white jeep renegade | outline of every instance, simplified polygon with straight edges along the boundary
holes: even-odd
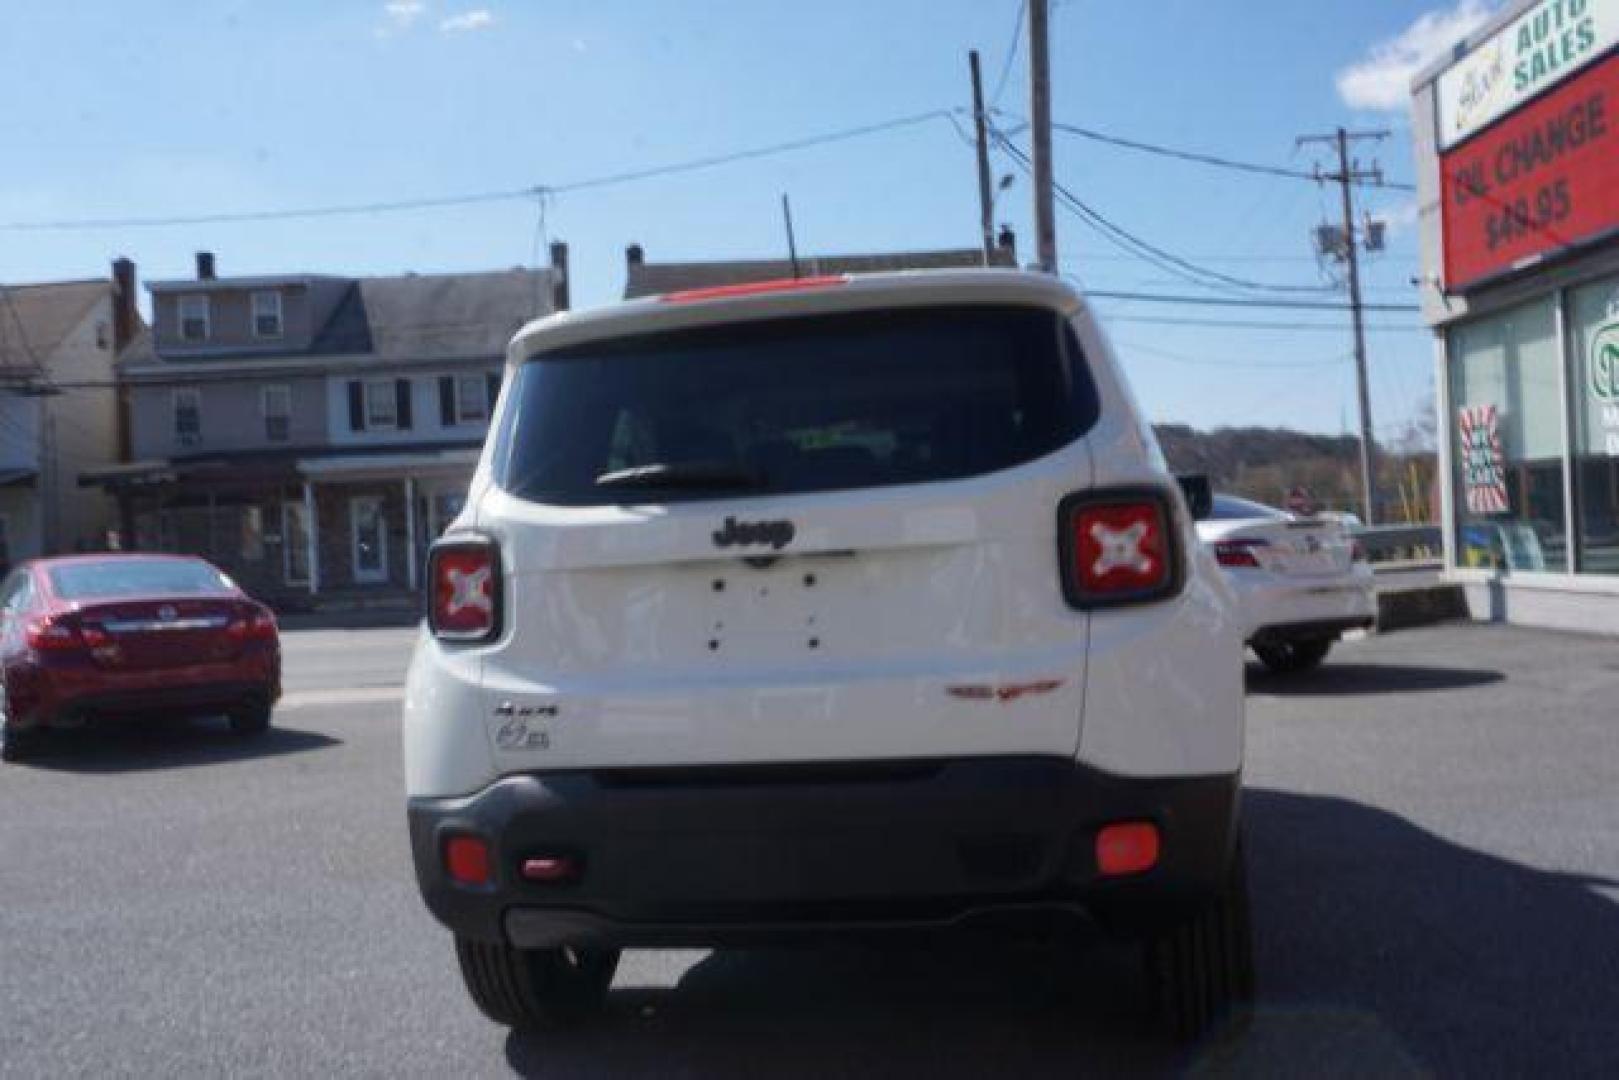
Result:
[[[961,271],[803,279],[678,293],[537,321],[515,336],[492,429],[462,514],[431,552],[429,615],[409,673],[404,722],[409,822],[418,881],[431,911],[454,932],[462,972],[474,1002],[495,1021],[524,1028],[576,1017],[604,999],[621,947],[721,945],[825,931],[949,927],[1012,911],[1058,909],[1143,940],[1157,1004],[1175,1033],[1193,1038],[1252,998],[1252,964],[1238,811],[1243,747],[1242,630],[1232,598],[1087,306],[1057,279],[1009,271]]]

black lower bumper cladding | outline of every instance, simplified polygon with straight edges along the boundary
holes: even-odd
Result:
[[[1067,908],[1118,922],[1199,902],[1219,888],[1234,841],[1240,798],[1240,774],[1167,779],[1128,779],[1054,757],[1011,757],[912,762],[600,770],[514,775],[466,798],[412,798],[408,812],[414,860],[423,896],[437,918],[463,936],[524,946],[710,944],[828,931],[950,926],[978,916],[1023,909]],[[1154,868],[1129,878],[1103,878],[1095,863],[1095,837],[1103,825],[1150,820],[1161,829],[1161,854]],[[456,835],[482,836],[493,850],[493,882],[476,888],[452,882],[444,872],[443,847]],[[568,881],[532,882],[519,869],[529,859],[565,859],[579,871]]]

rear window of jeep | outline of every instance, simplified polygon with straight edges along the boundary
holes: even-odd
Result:
[[[496,438],[495,479],[506,491],[535,501],[564,505],[641,504],[739,495],[784,494],[953,480],[1007,469],[1050,453],[1082,436],[1097,419],[1097,396],[1073,332],[1064,317],[1047,309],[1008,305],[905,309],[732,324],[607,341],[540,354],[518,368]]]

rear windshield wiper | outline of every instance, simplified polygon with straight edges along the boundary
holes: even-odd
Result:
[[[740,464],[714,461],[692,461],[688,462],[658,463],[607,472],[595,478],[594,485],[599,488],[653,488],[746,489],[764,487],[765,477],[761,470]]]

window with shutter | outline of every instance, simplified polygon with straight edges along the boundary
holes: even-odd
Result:
[[[287,442],[290,437],[290,423],[291,401],[290,388],[285,385],[267,385],[261,390],[261,409],[265,424],[265,437],[268,442]]]
[[[399,397],[394,380],[368,380],[363,385],[363,426],[365,430],[395,430],[399,425]]]
[[[487,423],[488,415],[487,384],[482,375],[465,375],[456,377],[456,421],[461,424]]]
[[[399,429],[407,430],[413,427],[411,381],[407,379],[397,379],[395,383],[396,401],[396,424]]]
[[[176,388],[173,393],[174,431],[176,442],[182,446],[192,446],[197,444],[200,439],[201,413],[200,389],[195,388]]]
[[[455,381],[452,376],[441,376],[438,380],[440,419],[441,427],[448,428],[454,426],[456,422]]]
[[[205,295],[186,295],[177,298],[177,312],[181,339],[186,342],[205,342],[210,338],[211,326],[209,298]]]
[[[282,295],[276,291],[256,291],[251,294],[251,301],[254,335],[259,338],[280,338],[283,333]]]

